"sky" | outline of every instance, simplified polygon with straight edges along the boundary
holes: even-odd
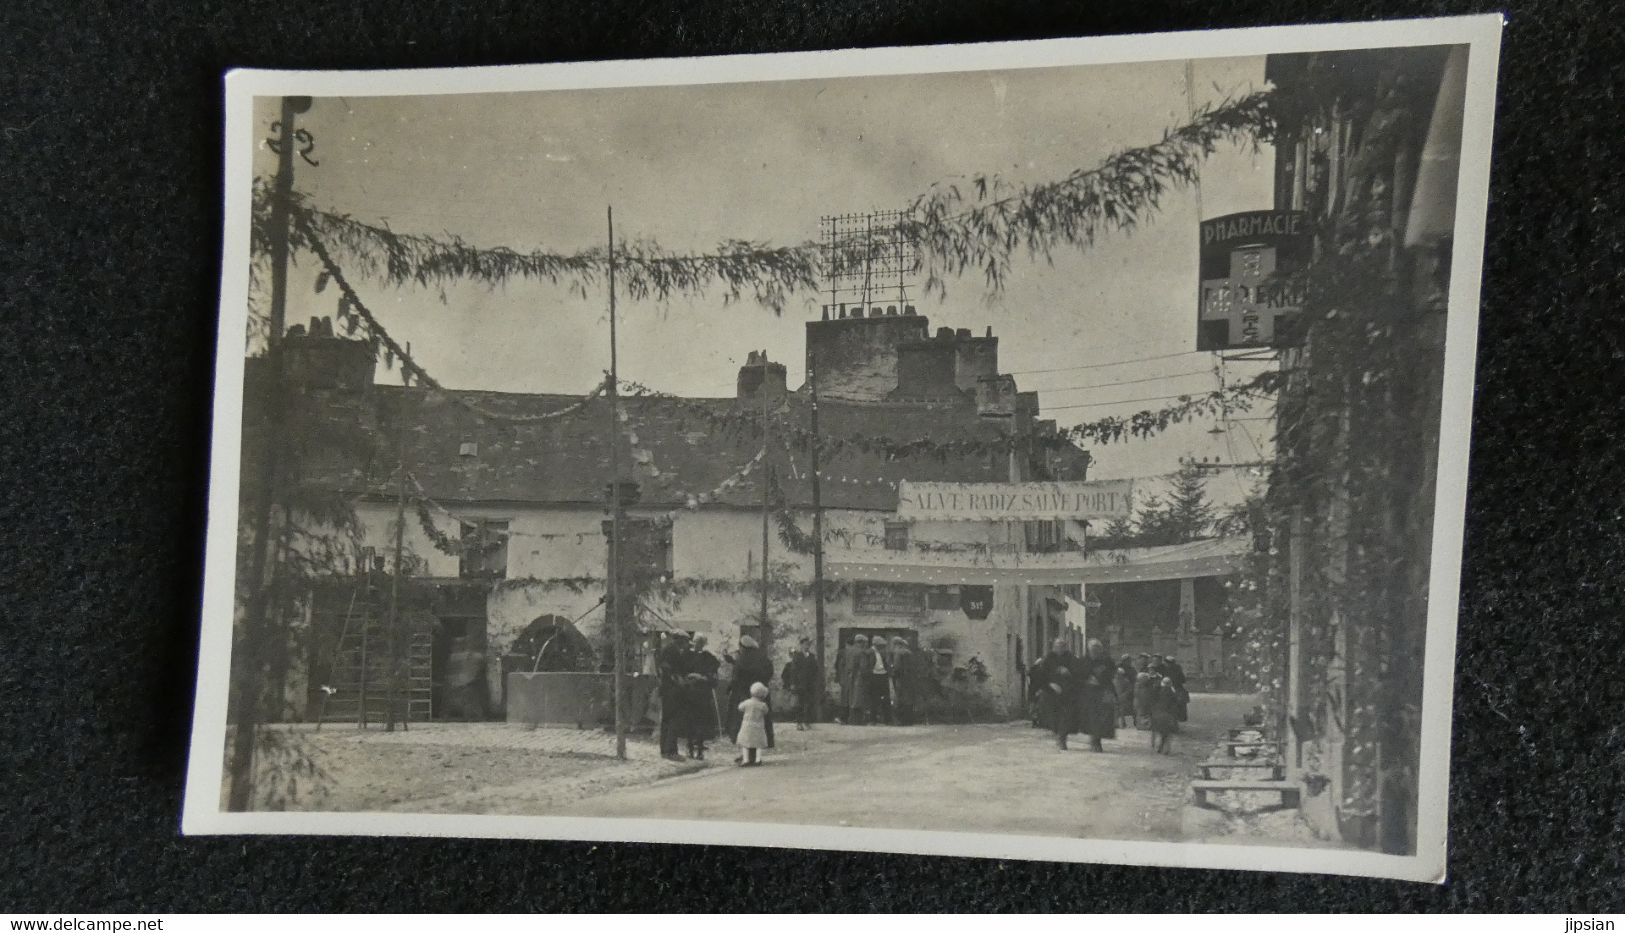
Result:
[[[1097,163],[1114,151],[1154,141],[1200,106],[1264,87],[1262,57],[1093,66],[712,85],[403,97],[319,98],[299,122],[314,135],[316,167],[297,163],[295,186],[317,206],[405,232],[455,234],[476,245],[572,252],[605,242],[605,208],[613,205],[618,238],[655,240],[668,250],[702,252],[729,238],[788,245],[816,238],[821,215],[902,207],[934,184],[995,172],[1013,182],[1044,182]],[[1160,212],[1130,235],[1105,234],[1091,249],[1058,255],[1053,265],[1018,257],[1004,291],[990,295],[978,273],[947,283],[947,296],[915,299],[933,326],[991,328],[1000,339],[1000,362],[1060,425],[1165,406],[1172,394],[1216,388],[1215,356],[1194,353],[1198,220],[1271,205],[1273,153],[1226,146],[1205,163],[1201,185],[1167,194]],[[450,388],[585,394],[608,367],[607,296],[535,283],[400,290],[362,279],[356,285],[370,308],[431,374]],[[819,295],[796,295],[780,315],[749,301],[725,306],[720,298],[618,304],[621,377],[689,396],[731,396],[737,368],[752,349],[788,365],[791,386],[802,382],[804,323],[819,316]],[[1273,428],[1260,419],[1212,432],[1213,421],[1177,428],[1157,438],[1094,448],[1098,478],[1167,474],[1183,455],[1228,462],[1262,460]],[[306,258],[290,277],[289,321],[332,314],[333,291],[315,294],[313,263]],[[1249,480],[1245,472],[1209,482],[1216,499],[1232,500]],[[1232,383],[1257,373],[1259,364],[1229,363],[1223,376]],[[276,114],[262,99],[254,130],[263,137]],[[270,176],[275,157],[261,143],[255,174]]]

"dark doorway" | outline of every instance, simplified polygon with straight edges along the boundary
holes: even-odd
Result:
[[[431,706],[433,719],[475,721],[488,719],[488,696],[485,669],[485,620],[483,616],[440,616],[434,629],[431,650]]]

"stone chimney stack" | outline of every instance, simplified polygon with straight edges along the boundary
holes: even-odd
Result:
[[[956,336],[956,383],[960,389],[970,392],[977,391],[979,381],[986,377],[992,377],[998,375],[998,338],[993,336],[990,325],[984,337],[973,337],[969,329],[961,329]]]
[[[294,324],[284,337],[282,346],[288,379],[292,384],[314,389],[366,391],[374,382],[376,361],[372,346],[369,341],[335,336],[330,318],[312,318],[308,327]]]
[[[980,377],[975,385],[978,414],[983,417],[992,418],[1013,418],[1016,410],[1017,394],[1017,384],[1014,376],[1005,373]]]
[[[959,339],[951,328],[939,328],[935,338],[905,343],[898,346],[898,385],[893,397],[916,399],[952,399],[963,395],[956,383],[956,370]]]
[[[750,400],[760,401],[759,393],[764,387],[769,394],[770,401],[776,403],[782,400],[787,390],[787,370],[784,364],[769,361],[766,350],[749,352],[745,363],[739,370],[737,378],[737,399],[741,401]]]
[[[1040,410],[1039,401],[1039,396],[1037,392],[1018,392],[1016,396],[1015,415],[1015,433],[1019,435],[1029,435],[1033,432],[1035,423]]]
[[[897,388],[899,377],[899,347],[902,343],[926,339],[929,333],[929,319],[918,313],[913,305],[868,305],[850,302],[824,306],[822,319],[806,323],[806,361],[809,372],[815,372],[820,393],[848,398],[874,400],[884,399]]]

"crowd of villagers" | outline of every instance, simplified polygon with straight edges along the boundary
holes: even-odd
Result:
[[[745,767],[762,763],[766,750],[775,748],[773,684],[776,678],[771,659],[751,635],[741,637],[737,654],[718,658],[708,650],[705,636],[677,632],[661,650],[658,659],[661,755],[672,760],[682,760],[679,747],[685,744],[688,759],[704,760],[709,742],[726,735],[738,751],[734,762]],[[833,721],[857,725],[905,725],[914,723],[932,682],[927,662],[900,637],[888,640],[859,634],[839,651],[835,666],[840,693]],[[824,678],[809,639],[802,639],[777,679],[784,691],[778,705],[794,719],[798,731],[812,728],[822,704]],[[725,683],[721,672],[725,661],[730,666]]]
[[[741,637],[737,654],[724,654],[721,660],[709,650],[706,636],[676,632],[661,650],[658,659],[659,734],[661,756],[671,760],[682,760],[678,747],[685,744],[688,759],[705,760],[708,743],[725,734],[738,751],[734,763],[744,766],[761,765],[765,751],[775,747],[771,687],[775,679],[772,661],[754,637],[747,635]],[[810,728],[817,711],[817,694],[822,677],[809,640],[802,638],[780,676],[789,702],[780,704],[792,713],[799,730]],[[725,685],[721,673],[725,661],[730,668]]]
[[[1103,751],[1103,739],[1116,739],[1118,729],[1131,727],[1150,733],[1152,750],[1165,754],[1170,753],[1172,737],[1188,716],[1189,697],[1184,669],[1173,658],[1146,654],[1112,660],[1099,640],[1090,640],[1082,657],[1076,656],[1067,640],[1057,639],[1050,652],[1035,662],[1029,676],[1029,697],[1033,726],[1054,731],[1058,749],[1067,750],[1069,736],[1080,733],[1089,735],[1091,751]]]
[[[1184,669],[1171,657],[1145,654],[1112,660],[1099,640],[1090,640],[1082,657],[1075,655],[1067,639],[1057,639],[1050,652],[1036,661],[1029,672],[1029,704],[1033,726],[1054,732],[1058,749],[1067,750],[1070,735],[1087,734],[1093,751],[1103,751],[1103,739],[1115,739],[1120,727],[1149,732],[1153,751],[1169,754],[1172,737],[1188,716],[1189,696]],[[704,760],[708,743],[725,734],[738,751],[734,762],[742,766],[761,765],[766,750],[775,748],[771,685],[776,681],[772,661],[752,636],[742,636],[737,655],[716,656],[709,651],[705,636],[678,632],[658,654],[661,756],[680,761],[679,746],[685,743],[688,759]],[[839,650],[836,673],[840,692],[834,718],[839,724],[912,724],[930,679],[923,660],[901,637],[888,641],[859,634]],[[808,639],[802,639],[778,678],[786,695],[780,706],[790,712],[798,730],[811,729],[822,703],[823,676]],[[731,667],[721,694],[723,660]]]

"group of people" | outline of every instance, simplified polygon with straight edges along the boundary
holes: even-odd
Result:
[[[686,741],[688,758],[704,759],[707,743],[719,734],[721,723],[716,697],[721,661],[708,650],[706,636],[677,633],[659,650],[657,671],[660,706],[660,752],[664,758],[679,759],[678,744]]]
[[[1183,668],[1171,657],[1143,654],[1137,659],[1125,655],[1114,663],[1100,640],[1090,640],[1082,657],[1076,656],[1067,640],[1057,638],[1050,652],[1037,660],[1030,671],[1029,696],[1034,725],[1054,731],[1058,748],[1066,750],[1070,735],[1081,733],[1089,735],[1091,751],[1103,751],[1103,739],[1116,738],[1116,730],[1131,725],[1150,732],[1153,751],[1165,754],[1170,752],[1172,737],[1178,730],[1178,724],[1187,720],[1189,699]]]
[[[840,649],[836,662],[842,715],[836,721],[855,725],[878,724],[908,725],[913,723],[917,712],[926,698],[926,691],[933,683],[927,663],[920,654],[909,647],[907,640],[899,636],[888,639],[858,634]]]
[[[761,764],[762,752],[775,746],[770,688],[774,675],[772,662],[760,644],[749,634],[741,637],[737,655],[724,655],[730,666],[724,707],[718,708],[721,661],[707,649],[706,636],[675,632],[658,656],[658,687],[661,706],[659,751],[666,759],[681,760],[678,744],[686,742],[688,759],[704,760],[708,743],[724,733],[740,751],[735,762],[744,765]],[[821,674],[809,640],[801,639],[783,673],[798,730],[809,728],[817,713]]]

